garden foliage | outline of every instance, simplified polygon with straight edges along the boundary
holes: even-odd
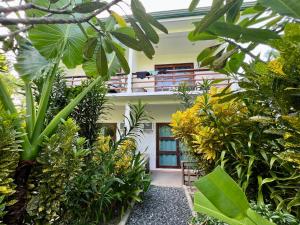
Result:
[[[66,209],[63,206],[66,199],[65,190],[76,177],[79,176],[84,164],[84,158],[90,151],[83,148],[86,139],[78,137],[78,132],[79,128],[72,119],[69,119],[59,126],[57,132],[50,137],[45,143],[43,150],[38,157],[36,166],[33,169],[33,173],[31,177],[31,193],[30,200],[27,205],[27,211],[29,215],[33,220],[35,224],[57,224],[57,221],[63,217]]]
[[[17,118],[17,114],[11,114],[5,110],[1,102],[0,103],[0,224],[2,224],[2,219],[6,212],[5,207],[12,205],[16,203],[16,199],[11,196],[15,193],[16,186],[13,181],[14,181],[15,170],[18,164],[20,151],[22,151],[21,144],[21,133],[15,129],[15,125]],[[4,55],[0,54],[0,76],[3,80],[2,82],[10,83],[8,71],[8,66]],[[10,95],[14,90],[14,85],[10,84]]]
[[[35,188],[40,187],[37,197],[40,213],[32,208],[32,215],[39,220],[54,221],[59,207],[59,201],[52,205],[51,212],[46,219],[48,207],[44,204],[48,200],[47,194],[43,194],[46,187],[43,179],[50,178],[49,172],[56,173],[65,169],[63,158],[57,159],[57,154],[71,150],[57,145],[54,135],[61,121],[66,120],[72,112],[82,131],[77,131],[86,137],[90,143],[94,140],[96,130],[93,126],[97,120],[95,118],[99,112],[99,108],[95,108],[84,115],[75,109],[89,92],[100,83],[108,80],[122,69],[125,74],[129,74],[130,70],[124,51],[128,48],[143,52],[151,60],[155,52],[153,45],[159,43],[159,37],[156,28],[167,34],[167,29],[154,18],[148,14],[139,0],[133,0],[128,4],[117,5],[122,0],[116,0],[109,2],[101,2],[57,0],[36,0],[22,2],[16,7],[11,7],[9,2],[0,9],[1,15],[1,25],[4,31],[11,33],[2,35],[0,40],[4,50],[16,53],[15,69],[18,73],[21,83],[22,94],[17,95],[24,103],[21,109],[9,93],[10,87],[1,75],[0,80],[0,103],[6,113],[16,116],[14,129],[23,134],[20,136],[22,148],[18,172],[15,177],[15,181],[20,190],[15,195],[20,200],[24,200],[27,192],[27,179],[30,175],[32,166],[39,156],[42,167],[50,167],[57,163],[63,163],[57,167],[52,167],[53,171],[41,170],[39,174],[44,176],[38,176]],[[55,91],[64,88],[56,83],[60,65],[70,69],[81,66],[87,76],[95,78],[73,96],[71,100],[65,105],[64,95],[55,95]],[[26,201],[19,201],[19,203],[7,208],[5,222],[9,224],[22,224]],[[132,13],[128,21],[132,26],[128,26],[124,18],[112,9],[129,6]],[[61,193],[64,183],[71,179],[67,173],[66,181],[62,181],[62,187],[57,187],[53,194],[54,202]],[[84,101],[79,110],[86,112],[88,102]],[[102,101],[104,92],[90,98],[96,98]],[[45,147],[45,138],[50,141],[49,148]],[[34,93],[38,89],[39,97],[35,100]],[[57,105],[51,105],[51,99],[57,101]],[[108,17],[103,20],[103,13],[109,13]],[[11,13],[16,13],[17,18],[10,17]],[[48,156],[42,153],[43,150],[47,152]],[[71,166],[70,170],[78,170]],[[93,119],[93,123],[87,120]],[[69,139],[73,139],[70,133]],[[38,84],[39,79],[43,80]],[[15,19],[19,21],[15,24]],[[55,84],[57,89],[53,88]],[[50,150],[53,146],[54,150]]]
[[[211,11],[201,22],[197,23],[194,31],[190,33],[189,38],[193,41],[208,39],[216,40],[217,44],[204,50],[199,54],[198,59],[202,66],[208,66],[216,71],[227,74],[241,88],[233,89],[229,87],[221,89],[212,88],[197,98],[193,106],[173,115],[172,124],[176,137],[187,143],[190,153],[198,160],[200,165],[205,165],[209,172],[219,164],[238,183],[249,199],[257,201],[258,205],[271,204],[278,210],[300,216],[299,199],[300,199],[299,140],[300,129],[299,124],[299,82],[299,25],[294,18],[283,17],[290,14],[292,1],[286,5],[286,11],[282,11],[278,5],[280,1],[259,1],[255,6],[248,8],[241,12],[237,1],[214,1]],[[267,61],[263,61],[259,56],[254,56],[252,50],[261,43],[268,44],[273,49]],[[256,29],[252,27],[257,23],[261,23],[261,27]],[[245,54],[252,59],[245,61]],[[199,1],[193,1],[194,5]],[[219,13],[214,13],[216,9]],[[255,31],[255,35],[250,34]]]
[[[131,106],[136,109],[130,116],[135,121],[130,123],[133,127],[130,128],[131,132],[127,132],[118,142],[114,142],[109,136],[98,136],[93,148],[88,150],[84,148],[86,140],[78,135],[79,127],[71,118],[60,125],[56,133],[46,140],[42,151],[37,158],[37,163],[34,167],[30,182],[31,191],[29,196],[30,200],[27,206],[27,210],[28,214],[27,221],[37,224],[97,224],[109,221],[120,217],[133,202],[141,201],[141,194],[147,190],[150,184],[150,179],[149,175],[145,173],[145,162],[141,154],[137,152],[135,141],[131,136],[136,132],[139,132],[139,125],[143,116],[143,106]]]
[[[109,108],[107,101],[105,97],[107,91],[105,87],[105,84],[100,82],[93,87],[90,91],[74,109],[70,116],[74,119],[80,128],[79,132],[80,136],[86,137],[87,143],[90,147],[94,141],[96,141],[99,130],[99,120],[103,119],[105,114],[105,110]],[[72,99],[92,82],[92,79],[87,81],[83,81],[81,85],[73,87],[70,87],[65,90],[67,97],[70,101]]]
[[[13,182],[15,170],[18,164],[19,158],[19,153],[21,150],[20,139],[21,133],[17,132],[14,128],[14,123],[16,119],[15,115],[8,114],[0,104],[0,224],[2,224],[2,219],[5,213],[5,207],[16,203],[16,200],[12,196],[15,192],[16,185]]]

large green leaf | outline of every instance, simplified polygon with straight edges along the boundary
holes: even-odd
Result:
[[[208,29],[208,31],[219,36],[221,36],[236,39],[234,40],[238,40],[240,37],[242,32],[242,28],[240,26],[227,23],[223,22],[214,22]]]
[[[189,11],[191,12],[196,8],[200,1],[201,0],[192,0],[189,6]]]
[[[215,51],[220,45],[221,44],[216,44],[218,45],[211,46],[204,49],[203,49],[197,57],[197,61],[200,62],[204,59],[208,57],[212,56],[212,55]]]
[[[91,37],[93,38],[89,38],[86,42],[84,48],[84,56],[87,58],[92,58],[94,54],[98,41],[97,37]]]
[[[166,27],[159,22],[152,16],[149,14],[148,13],[147,18],[148,20],[150,24],[151,24],[158,29],[163,32],[167,34],[168,34],[168,31]]]
[[[241,41],[250,42],[250,41],[253,42],[265,43],[273,39],[280,39],[280,37],[276,32],[269,30],[265,29],[251,28],[243,28],[242,30],[242,34]]]
[[[198,212],[203,213],[221,220],[231,225],[269,225],[274,224],[264,219],[251,209],[246,197],[242,190],[234,181],[221,167],[217,167],[213,172],[201,178],[195,182],[195,185],[199,191],[195,195],[195,210]]]
[[[141,42],[137,42],[139,41],[135,39],[135,34],[132,28],[130,27],[123,27],[111,32],[112,35],[123,44],[128,47],[136,50],[139,51],[141,50],[140,43]]]
[[[252,42],[265,43],[273,39],[279,39],[280,37],[276,32],[269,30],[265,29],[253,28],[247,28],[236,25],[223,22],[215,22],[207,29],[209,32],[219,36],[235,39],[235,40],[245,42]]]
[[[16,64],[14,66],[16,70],[24,81],[28,81],[36,79],[40,77],[46,72],[48,71],[52,64],[43,57],[29,42],[23,41],[22,42],[18,52]]]
[[[266,7],[269,7],[274,11],[282,15],[284,15],[296,18],[300,18],[300,5],[299,0],[258,0],[258,2],[262,5]]]
[[[245,56],[245,53],[241,52],[239,53],[235,53],[230,59],[227,64],[228,66],[228,70],[233,73],[237,73],[241,65],[244,60]]]
[[[29,37],[36,49],[47,59],[56,58],[62,55],[62,60],[65,65],[69,68],[73,68],[82,63],[83,55],[83,47],[85,43],[86,38],[79,27],[73,23],[68,25],[38,25],[31,29],[29,33]]]
[[[130,73],[130,69],[127,61],[125,57],[124,56],[124,52],[121,46],[117,45],[116,43],[112,43],[112,47],[113,47],[115,54],[116,52],[116,57],[117,57],[119,62],[125,73],[125,74],[129,74]]]
[[[139,41],[143,51],[148,58],[151,59],[155,53],[155,51],[151,43],[146,36],[142,30],[139,26],[135,21],[134,19],[130,18],[129,17],[129,21],[131,25],[134,30]]]
[[[238,3],[237,1],[233,0],[228,1],[223,7],[223,0],[214,0],[210,11],[197,25],[194,31],[194,33],[199,33],[205,31],[210,25],[218,20],[229,10]]]
[[[217,36],[208,32],[194,33],[193,31],[188,34],[188,39],[191,41],[196,42],[194,41],[207,40],[212,40],[217,39]]]
[[[100,75],[100,76],[105,77],[109,76],[108,75],[108,64],[106,54],[103,47],[101,45],[96,55],[96,62],[97,70]]]
[[[108,54],[106,55],[108,63],[108,76],[106,77],[102,77],[103,80],[108,79],[109,79],[109,77],[113,76],[119,71],[121,67],[115,53],[111,53],[113,54]],[[97,69],[96,61],[96,57],[94,57],[86,61],[82,64],[82,67],[86,75],[90,77],[95,77],[99,76],[99,73]]]
[[[226,22],[233,23],[237,21],[239,17],[242,4],[243,4],[243,0],[237,0],[238,3],[233,6],[226,14]]]
[[[139,0],[132,0],[131,2],[131,6],[132,12],[134,16],[137,20],[141,26],[144,31],[145,31],[146,35],[151,41],[152,42],[156,44],[159,42],[159,36],[149,23],[149,17],[146,12],[143,6],[140,2]]]

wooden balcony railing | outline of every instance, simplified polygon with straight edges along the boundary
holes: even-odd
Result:
[[[216,80],[223,79],[223,81],[214,86],[226,87],[229,81],[225,75],[204,69],[189,69],[187,70],[173,70],[161,71],[155,75],[148,75],[140,76],[139,73],[133,73],[131,77],[131,81],[129,86],[128,75],[118,74],[112,78],[106,83],[110,93],[118,93],[127,92],[130,85],[131,87],[130,92],[158,92],[175,91],[183,82],[192,90],[196,90],[197,86],[203,82],[203,80]],[[87,79],[87,76],[67,76],[66,79],[68,85],[77,85],[81,83],[81,81]]]

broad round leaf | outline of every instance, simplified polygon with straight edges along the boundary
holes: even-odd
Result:
[[[74,68],[78,65],[82,63],[83,55],[83,47],[85,43],[86,38],[78,26],[74,24],[67,25],[38,25],[31,29],[29,33],[29,37],[33,44],[36,49],[47,59],[55,58],[62,54],[62,60],[65,65],[69,68]]]
[[[20,48],[17,57],[17,62],[14,66],[16,70],[24,81],[28,81],[36,79],[43,75],[43,72],[47,71],[50,67],[52,64],[43,57],[29,42],[28,42],[20,44]]]

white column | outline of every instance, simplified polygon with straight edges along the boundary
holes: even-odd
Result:
[[[134,59],[134,50],[133,50],[129,48],[128,53],[128,63],[130,70],[130,74],[126,77],[128,78],[127,81],[127,93],[131,93],[132,91],[132,76]]]
[[[130,117],[130,107],[129,103],[126,103],[125,108],[125,113],[124,114],[126,118],[131,118]],[[124,123],[125,121],[124,127],[126,127],[127,131],[130,127],[130,125],[128,120],[126,119],[125,119]]]

